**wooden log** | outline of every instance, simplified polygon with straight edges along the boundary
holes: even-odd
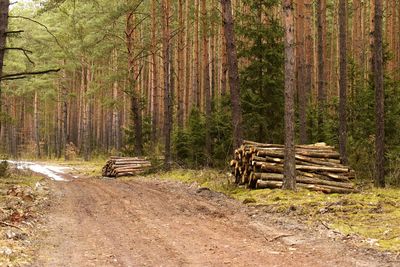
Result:
[[[317,158],[319,159],[304,156],[300,155],[295,155],[295,159],[299,161],[304,162],[310,163],[318,165],[334,167],[341,167],[342,165],[341,166],[339,159],[337,162],[325,161],[322,159]]]
[[[325,172],[321,173],[321,174],[331,179],[336,180],[348,180],[351,178],[348,175],[348,173],[340,173],[342,174],[332,173]]]
[[[348,182],[339,182],[324,180],[321,179],[302,176],[297,175],[296,177],[296,181],[297,183],[310,184],[323,185],[339,187],[341,188],[354,189],[354,185],[352,183]],[[269,173],[253,173],[254,177],[253,179],[268,181],[283,181],[284,176],[283,174]]]
[[[262,143],[246,140],[244,140],[243,143],[244,145],[258,147],[262,148],[263,147],[272,147],[283,148],[284,146],[285,145],[277,144],[270,144]],[[297,148],[301,148],[308,149],[308,148],[315,149],[320,149],[318,148],[325,149],[334,149],[334,147],[330,146],[329,146],[325,143],[315,143],[317,144],[299,145],[294,146]]]
[[[301,151],[297,152],[296,150],[296,153],[300,155],[305,156],[316,158],[327,158],[336,159],[340,159],[340,154],[336,152],[317,152],[311,151],[313,152],[307,151]]]
[[[330,186],[314,185],[298,183],[296,185],[300,188],[304,188],[309,190],[322,192],[325,193],[338,193],[343,194],[354,193],[358,191],[354,189],[352,189],[342,188]],[[258,180],[257,183],[256,188],[259,189],[263,189],[267,188],[272,189],[281,188],[282,186],[282,182],[278,181],[268,181]]]
[[[151,164],[130,164],[126,165],[114,165],[110,168],[112,169],[121,168],[142,168],[151,167]]]
[[[359,191],[355,189],[342,188],[340,187],[321,185],[298,184],[300,188],[305,188],[309,190],[322,192],[325,193],[330,194],[334,193],[343,194],[357,193]]]
[[[325,173],[317,173],[305,172],[298,170],[297,169],[297,174],[305,177],[314,178],[324,180],[333,181],[346,182],[350,182],[350,181],[346,176],[342,175],[338,175],[324,172]],[[332,176],[334,177],[331,177]]]
[[[300,165],[296,165],[296,170],[299,170],[311,172],[323,172],[340,173],[344,173],[349,172],[349,168],[345,167],[340,168],[336,167],[318,166],[310,166]]]
[[[275,173],[283,173],[283,165],[279,164],[271,163],[262,163],[256,162],[256,167],[261,169],[265,171],[269,171]]]
[[[265,157],[280,158],[284,159],[284,153],[281,151],[262,150],[258,150],[256,154],[259,157]]]
[[[260,156],[253,155],[252,160],[252,165],[255,165],[255,162],[266,162],[279,163],[283,164],[284,162],[284,160],[280,158],[275,158],[267,156],[263,157],[258,157]]]
[[[271,189],[282,188],[282,186],[283,182],[277,181],[267,181],[257,180],[256,185],[256,189],[264,189],[268,188]]]

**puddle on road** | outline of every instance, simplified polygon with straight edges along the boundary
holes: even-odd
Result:
[[[66,170],[71,169],[68,167],[64,167],[47,165],[43,165],[36,163],[32,162],[12,161],[8,161],[8,163],[15,165],[19,169],[27,169],[32,171],[33,172],[45,175],[46,176],[53,180],[58,181],[69,181],[65,179],[60,175],[64,175]]]

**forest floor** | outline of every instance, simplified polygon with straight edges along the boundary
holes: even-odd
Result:
[[[262,206],[248,206],[223,194],[212,191],[195,183],[185,183],[165,178],[166,174],[115,180],[90,177],[91,170],[85,174],[63,174],[64,181],[46,181],[49,192],[40,225],[32,238],[34,260],[28,266],[199,266],[399,266],[400,262],[392,255],[354,246],[354,240],[323,226],[319,227],[311,226],[285,215],[265,212]],[[0,261],[0,266],[20,266],[16,264],[3,265]]]

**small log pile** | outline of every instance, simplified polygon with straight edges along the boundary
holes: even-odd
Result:
[[[298,188],[305,188],[314,191],[318,191],[326,193],[351,193],[357,191],[352,181],[355,177],[355,172],[349,167],[341,164],[340,155],[335,151],[334,147],[326,145],[324,142],[311,145],[300,145],[296,146],[295,158],[296,160],[296,180]],[[235,157],[230,163],[235,180],[237,184],[243,184],[252,189],[275,188],[281,188],[283,179],[284,159],[284,145],[258,143],[250,141],[244,141],[241,147],[235,150]]]
[[[112,177],[131,176],[135,175],[140,174],[146,171],[151,165],[150,161],[144,158],[132,157],[111,157],[106,163],[102,170],[102,175],[105,177]]]

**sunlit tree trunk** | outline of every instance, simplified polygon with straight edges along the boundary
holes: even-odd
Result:
[[[195,17],[194,24],[195,22],[194,37],[194,58],[193,79],[193,98],[194,98],[193,102],[195,107],[200,110],[201,103],[200,92],[201,94],[200,83],[200,58],[199,60],[200,55],[199,28],[200,30],[199,23],[200,25],[199,18],[199,10],[200,0],[194,0],[195,2]]]
[[[158,72],[157,48],[157,2],[156,0],[152,0],[152,4],[151,23],[152,27],[151,42],[152,69],[152,96],[153,100],[152,103],[153,107],[152,108],[153,112],[152,117],[152,133],[151,138],[154,146],[156,144],[158,136],[159,120],[159,101]]]
[[[324,127],[324,121],[326,101],[326,83],[325,66],[326,32],[326,0],[317,0],[317,21],[318,41],[317,47],[318,69],[318,133],[319,141],[324,141],[324,133],[323,135]]]
[[[283,189],[295,190],[296,188],[295,151],[294,140],[294,126],[295,122],[294,113],[295,68],[294,28],[293,5],[292,0],[283,0],[283,11],[285,35],[285,142],[284,155],[285,159],[284,166],[284,170]]]
[[[184,76],[184,37],[185,26],[184,23],[184,0],[178,0],[178,22],[179,26],[178,39],[178,50],[177,57],[178,63],[177,88],[178,105],[177,108],[177,118],[178,126],[181,130],[183,128],[184,116]]]
[[[347,5],[346,0],[339,0],[339,31],[340,53],[340,72],[339,85],[340,91],[339,106],[339,147],[341,158],[344,164],[347,164],[347,153],[346,149],[347,139],[347,111],[346,113],[347,105]]]
[[[6,39],[7,35],[6,33],[8,26],[8,16],[10,1],[8,0],[0,0],[0,78],[3,74],[4,56],[5,52],[4,48],[6,47]],[[2,85],[0,80],[0,115],[2,112]],[[3,124],[1,118],[0,121],[0,138],[4,134]],[[2,141],[1,138],[0,143]]]
[[[298,97],[299,115],[299,119],[300,143],[305,145],[308,141],[307,130],[307,110],[308,102],[306,90],[306,67],[305,44],[306,40],[305,33],[305,27],[309,27],[304,24],[305,18],[305,7],[304,0],[297,1],[296,33],[296,49],[297,71],[297,80],[296,78]]]

